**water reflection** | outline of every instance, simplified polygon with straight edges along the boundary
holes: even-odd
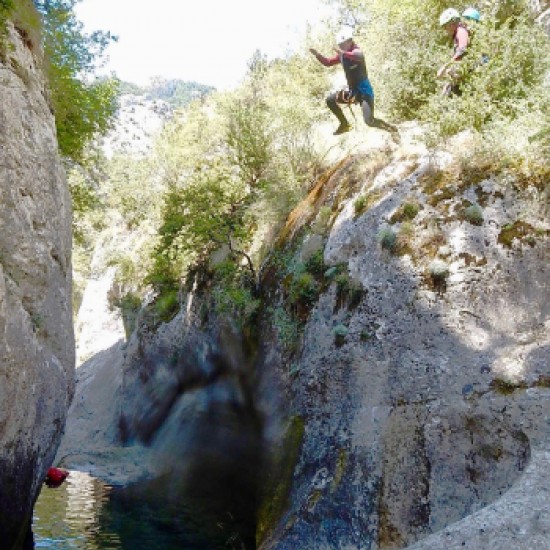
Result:
[[[35,548],[58,550],[74,549],[83,550],[203,550],[252,548],[250,544],[245,543],[233,524],[234,518],[229,515],[225,517],[207,512],[200,502],[174,503],[164,502],[159,487],[165,488],[164,484],[151,486],[151,482],[128,489],[110,487],[85,473],[72,471],[65,483],[57,489],[43,488],[35,507],[33,525]]]
[[[108,502],[111,488],[87,474],[81,472],[71,471],[65,483],[55,489],[44,486],[35,506],[33,521],[33,529],[35,537],[35,547],[59,550],[69,549],[98,550],[122,548],[118,535],[114,532],[100,532],[100,516],[103,505]]]

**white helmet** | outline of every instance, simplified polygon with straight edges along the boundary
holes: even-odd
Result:
[[[453,21],[460,21],[460,13],[456,9],[452,8],[448,8],[440,14],[439,23],[441,27]]]
[[[343,28],[337,33],[336,38],[336,40],[338,44],[340,44],[347,41],[348,40],[352,40],[353,38],[353,33],[352,29],[348,28]]]

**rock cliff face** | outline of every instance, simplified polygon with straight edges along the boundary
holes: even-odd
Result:
[[[390,153],[387,165],[369,182],[356,174],[368,173],[365,154],[350,156],[301,211],[308,214],[293,225],[316,226],[310,205],[334,204],[334,197],[347,186],[349,199],[339,209],[326,240],[321,245],[327,266],[336,266],[345,276],[331,283],[310,312],[299,353],[292,370],[273,347],[267,349],[264,370],[278,369],[288,417],[300,419],[301,437],[293,439],[299,455],[293,475],[287,510],[263,547],[280,549],[311,548],[403,548],[423,538],[414,549],[468,548],[475,549],[550,548],[547,534],[550,515],[544,504],[549,487],[539,474],[547,466],[550,437],[550,297],[548,188],[493,179],[484,174],[463,174],[448,153],[428,152],[406,142],[415,130],[410,128],[401,151]],[[350,285],[357,288],[351,300]]]
[[[379,549],[392,548],[497,550],[523,548],[549,549],[550,513],[545,504],[550,485],[544,478],[550,440],[550,259],[547,182],[490,177],[490,169],[464,168],[450,152],[470,147],[468,134],[460,135],[447,150],[429,151],[423,143],[422,130],[413,124],[401,127],[402,142],[399,146],[375,131],[345,135],[334,154],[334,165],[292,214],[280,239],[280,257],[262,270],[263,312],[259,326],[259,350],[252,365],[233,338],[216,338],[216,326],[194,292],[182,297],[182,310],[170,323],[160,324],[144,312],[126,348],[106,357],[118,371],[109,375],[91,360],[83,368],[114,380],[109,420],[104,427],[115,448],[119,437],[128,445],[140,440],[155,449],[151,456],[141,455],[150,475],[172,474],[170,494],[209,489],[211,499],[233,507],[248,523],[244,533],[250,541],[250,523],[255,517],[262,549]],[[77,414],[98,428],[85,408],[95,400],[82,390],[83,409]],[[118,455],[123,462],[134,472],[135,458]],[[95,374],[82,379],[92,389]],[[88,457],[80,456],[75,464],[83,468]]]
[[[45,83],[35,55],[20,33],[11,27],[9,33],[10,47],[0,65],[0,198],[2,205],[0,212],[0,347],[0,493],[0,537],[3,549],[19,548],[28,533],[33,505],[58,446],[73,388],[74,351],[71,303],[71,204],[64,172],[58,156],[54,120],[45,95]]]

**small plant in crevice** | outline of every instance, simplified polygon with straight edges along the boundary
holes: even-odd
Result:
[[[362,342],[366,342],[372,339],[374,336],[372,333],[365,329],[363,329],[360,334],[360,339]]]
[[[451,168],[442,169],[437,166],[430,164],[429,168],[419,177],[418,182],[422,187],[423,192],[430,197],[440,192],[456,181],[456,171]]]
[[[429,278],[433,287],[437,290],[442,291],[446,290],[446,285],[447,279],[449,275],[449,267],[447,263],[441,260],[437,259],[432,261],[429,265],[427,270]]]
[[[414,256],[413,243],[415,232],[415,228],[412,222],[408,221],[404,221],[400,226],[397,236],[396,250],[396,254],[401,256],[405,255]]]
[[[355,219],[370,209],[371,206],[376,202],[381,199],[384,193],[380,190],[374,190],[366,193],[357,198],[354,203],[354,209]]]
[[[346,303],[351,310],[359,304],[364,292],[363,286],[358,282],[352,279],[347,272],[341,272],[333,279],[336,284],[336,297],[337,307],[341,307]]]
[[[546,230],[538,230],[530,224],[520,220],[518,220],[512,224],[504,225],[501,230],[497,239],[498,243],[508,248],[512,248],[514,241],[516,240],[522,243],[524,242],[532,247],[536,244],[537,237],[546,235],[550,235],[550,231]]]
[[[38,333],[36,334],[40,333],[44,326],[44,319],[42,315],[37,313],[35,313],[31,315],[31,322],[33,330],[33,332]]]
[[[389,220],[390,224],[394,224],[399,222],[410,221],[414,219],[418,214],[422,207],[416,202],[405,202],[396,210]]]
[[[306,306],[311,306],[318,297],[319,289],[319,284],[311,273],[306,271],[296,274],[291,281],[289,291],[289,299],[292,304]]]
[[[323,275],[326,280],[331,281],[341,272],[341,266],[337,265],[338,266],[332,266],[327,269],[324,273]]]
[[[490,383],[490,387],[496,392],[503,395],[510,395],[516,391],[526,389],[527,385],[524,381],[516,382],[504,379],[505,378],[494,378]]]
[[[484,219],[482,210],[480,206],[476,204],[472,204],[463,210],[463,219],[467,221],[473,225],[480,226],[483,224]]]
[[[342,346],[345,342],[349,332],[348,328],[344,324],[339,324],[334,327],[332,331],[334,338],[335,345],[338,347]]]
[[[446,242],[446,238],[444,233],[439,226],[439,223],[435,219],[428,222],[422,238],[422,242],[417,247],[422,250],[422,255],[426,258],[435,258],[442,246],[445,246]]]
[[[386,250],[390,252],[394,252],[396,248],[397,242],[397,235],[395,231],[390,227],[385,227],[379,231],[378,236],[378,241],[381,247]]]
[[[327,267],[324,262],[324,249],[322,248],[317,251],[306,261],[305,266],[306,271],[311,273],[316,277],[322,277],[325,272]]]
[[[297,362],[292,362],[289,366],[289,368],[288,373],[290,377],[295,377],[299,374],[301,369],[301,365]]]

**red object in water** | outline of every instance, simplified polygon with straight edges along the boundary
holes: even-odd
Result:
[[[69,472],[65,470],[53,467],[48,469],[45,482],[50,487],[57,487],[61,485],[65,480],[69,474]]]

